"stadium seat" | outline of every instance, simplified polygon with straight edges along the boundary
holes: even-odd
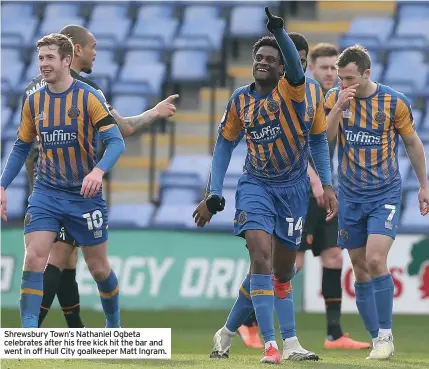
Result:
[[[153,214],[155,210],[155,206],[151,203],[139,204],[126,204],[121,203],[117,204],[112,204],[109,208],[109,228],[115,228],[128,227],[132,228],[136,227],[140,228],[144,228],[148,227],[152,218]]]
[[[113,93],[123,93],[136,91],[143,93],[150,93],[155,95],[159,95],[165,78],[166,66],[164,63],[154,63],[146,64],[129,65],[131,64],[124,65],[119,74],[119,81],[117,81],[113,87]],[[122,87],[120,83],[126,83],[122,85]],[[128,86],[124,88],[125,84]],[[131,87],[133,84],[135,87]]]
[[[146,98],[142,96],[130,95],[115,95],[112,100],[111,105],[123,116],[133,116],[138,115],[145,111],[148,107],[148,103]]]
[[[27,84],[34,78],[41,74],[40,71],[39,66],[39,62],[37,58],[35,57],[33,58],[32,59],[30,65],[27,67],[25,75],[25,82],[27,82]]]
[[[225,209],[221,212],[220,212],[213,216],[210,222],[204,229],[207,231],[212,231],[214,230],[228,232],[232,233],[234,228],[234,219],[236,211],[235,206],[235,194],[236,192],[234,188],[229,190],[224,190],[223,195],[225,199]]]
[[[60,32],[62,28],[66,25],[70,24],[74,24],[84,26],[85,24],[84,19],[78,16],[69,15],[66,13],[61,16],[57,16],[52,18],[45,18],[43,22],[40,26],[39,32],[38,33],[37,38],[40,38],[47,34],[52,33],[56,33]]]
[[[9,123],[10,125],[12,114],[12,109],[6,106],[2,106],[4,105],[2,103],[1,118],[1,127],[2,131]]]
[[[174,81],[179,82],[199,82],[203,83],[208,80],[209,76],[207,67],[208,59],[208,53],[204,51],[188,50],[175,51],[172,57],[172,65],[171,76]]]
[[[131,32],[131,38],[135,39],[142,38],[159,40],[160,45],[164,47],[170,47],[172,41],[177,30],[179,23],[178,19],[156,18],[147,19],[138,19],[134,27]]]
[[[19,20],[17,19],[25,20],[29,20],[34,18],[34,4],[30,3],[18,2],[4,2],[1,7],[1,17],[2,25],[4,25],[4,22],[7,22],[11,20]]]
[[[196,228],[192,214],[196,207],[197,203],[193,204],[185,205],[178,205],[162,204],[157,210],[151,222],[151,226],[155,228],[175,229],[188,228],[186,229]]]
[[[116,21],[121,20],[128,17],[128,12],[129,2],[124,2],[122,3],[111,4],[101,3],[97,3],[94,8],[91,14],[91,21],[98,20],[105,21],[107,20],[115,23],[111,23],[111,28],[116,28]]]
[[[22,75],[24,70],[24,64],[18,60],[11,62],[7,61],[9,62],[4,63],[2,59],[1,72],[1,73],[3,80],[11,86],[16,86],[21,80]]]
[[[395,35],[399,36],[403,36],[422,37],[427,41],[429,41],[429,31],[428,33],[429,25],[429,18],[424,19],[400,19],[397,26],[396,30]]]
[[[184,15],[184,20],[205,20],[218,19],[220,15],[220,11],[219,7],[215,6],[207,5],[190,5],[185,8]]]
[[[45,9],[44,14],[44,20],[50,19],[61,18],[66,14],[73,17],[80,17],[80,8],[81,4],[77,2],[71,2],[69,3],[48,3]]]
[[[429,3],[418,3],[408,4],[405,2],[398,2],[397,5],[398,9],[397,13],[398,19],[402,20],[403,19],[429,19]]]
[[[226,25],[226,21],[223,19],[206,18],[208,19],[185,19],[181,28],[179,32],[179,37],[184,36],[193,36],[204,37],[208,39],[213,50],[219,50],[222,48],[222,44],[225,32]]]
[[[139,9],[137,18],[140,20],[149,20],[153,18],[157,19],[160,18],[164,18],[169,19],[173,17],[174,10],[174,6],[173,4],[151,5],[145,5],[143,4]]]
[[[21,18],[9,18],[2,20],[1,26],[2,32],[1,36],[2,38],[2,45],[6,45],[3,41],[5,38],[16,39],[21,40],[21,44],[27,45],[33,41],[34,35],[38,22],[33,18],[27,18],[29,19]],[[35,48],[35,44],[30,45]]]
[[[233,8],[231,13],[230,36],[237,38],[241,37],[244,38],[252,38],[261,36],[267,33],[266,26],[266,18],[265,11],[263,6],[251,5],[244,6],[240,5]]]
[[[159,51],[153,50],[146,50],[144,51],[129,51],[125,54],[124,59],[124,64],[127,65],[134,65],[132,64],[138,65],[147,63],[160,62],[161,60],[161,56]]]
[[[394,23],[393,19],[386,17],[355,17],[352,21],[348,32],[342,35],[339,40],[339,45],[341,49],[357,44],[361,44],[370,50],[379,50],[388,39],[392,32],[394,27]]]
[[[379,63],[374,63],[376,64],[372,64],[371,69],[371,79],[374,81],[381,81],[381,79],[383,71],[383,65]]]
[[[92,32],[97,40],[97,45],[107,47],[115,48],[119,45],[125,42],[126,36],[127,36],[131,26],[131,22],[129,19],[125,18],[116,19],[112,20],[107,18],[94,18],[89,21],[88,28]],[[114,26],[111,25],[113,21]]]
[[[205,184],[207,179],[211,163],[211,157],[208,155],[176,155],[170,162],[168,169],[170,171],[179,172],[194,173],[198,175],[200,179],[200,182]]]

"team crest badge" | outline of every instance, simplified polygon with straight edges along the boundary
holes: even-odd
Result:
[[[314,118],[315,112],[315,108],[313,106],[309,105],[307,108],[307,114],[311,119]]]
[[[277,113],[279,110],[279,103],[277,101],[270,99],[268,101],[267,99],[266,106],[267,110],[271,112],[272,113]]]
[[[76,107],[71,107],[68,111],[68,115],[71,119],[75,119],[79,117],[80,113],[80,110]]]
[[[247,219],[247,213],[245,211],[241,211],[238,218],[238,222],[240,225],[244,225],[246,223]]]
[[[32,219],[32,214],[30,213],[26,213],[24,220],[24,226],[28,226],[31,223]]]
[[[374,118],[377,123],[381,124],[385,122],[386,120],[386,114],[384,112],[380,111],[376,112],[376,113]]]
[[[341,229],[339,232],[340,239],[345,243],[348,241],[348,233],[345,229]]]

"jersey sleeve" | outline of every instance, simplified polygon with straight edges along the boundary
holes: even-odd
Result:
[[[310,134],[319,134],[324,132],[327,131],[327,123],[326,116],[324,108],[323,93],[321,86],[320,85],[317,87],[319,91],[319,95],[321,96],[320,100],[317,105],[313,123],[310,130]]]
[[[233,95],[229,101],[227,107],[223,116],[221,120],[220,127],[220,133],[226,140],[231,141],[235,141],[239,137],[243,127],[238,114],[237,109],[237,105],[236,100]]]
[[[337,100],[338,95],[337,91],[339,91],[336,89],[332,89],[328,91],[325,98],[324,106],[325,114],[328,115],[335,105]]]
[[[36,139],[37,133],[36,127],[31,114],[29,102],[29,99],[27,98],[24,103],[22,110],[21,117],[21,122],[18,131],[18,138],[23,141],[27,143],[32,143]]]
[[[305,94],[306,86],[305,79],[303,84],[296,86],[291,85],[286,78],[281,78],[278,85],[279,91],[281,96],[283,97],[287,97],[294,101],[299,102],[299,103],[304,101],[305,99]]]
[[[99,93],[95,91],[88,94],[88,111],[90,119],[93,125],[101,132],[109,129],[113,127],[116,123],[113,117],[110,113],[107,103],[103,97]]]
[[[415,132],[415,124],[410,103],[407,99],[398,98],[396,110],[395,115],[394,125],[396,129],[402,137],[407,136]]]

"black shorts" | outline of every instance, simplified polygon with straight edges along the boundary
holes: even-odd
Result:
[[[55,242],[63,242],[75,247],[79,247],[79,243],[78,245],[77,243],[65,229],[64,227],[61,227],[60,231],[57,235]]]
[[[303,233],[301,245],[298,251],[303,252],[311,249],[314,256],[318,256],[325,250],[333,247],[337,247],[338,225],[338,217],[336,217],[329,222],[326,222],[326,210],[318,206],[315,198],[311,196],[308,211]]]

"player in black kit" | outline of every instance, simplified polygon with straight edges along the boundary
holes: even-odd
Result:
[[[84,326],[80,317],[80,300],[76,276],[76,266],[78,258],[77,250],[78,246],[73,238],[62,228],[57,237],[57,241],[51,249],[50,256],[44,274],[44,293],[39,318],[39,328],[52,305],[56,293],[69,328],[80,328]],[[78,25],[67,25],[59,32],[70,38],[74,45],[74,54],[70,72],[73,78],[84,82],[97,90],[104,96],[99,86],[94,82],[87,78],[80,76],[81,71],[89,75],[92,71],[92,67],[96,56],[96,38],[85,28]],[[106,100],[106,105],[115,119],[124,138],[136,134],[144,126],[151,123],[155,120],[170,117],[176,112],[174,101],[179,95],[172,95],[159,103],[153,108],[133,117],[122,117]],[[36,144],[26,161],[26,167],[31,190],[36,179],[34,168],[38,158],[38,150]],[[27,97],[46,84],[40,74],[27,85],[22,101],[22,105]]]

